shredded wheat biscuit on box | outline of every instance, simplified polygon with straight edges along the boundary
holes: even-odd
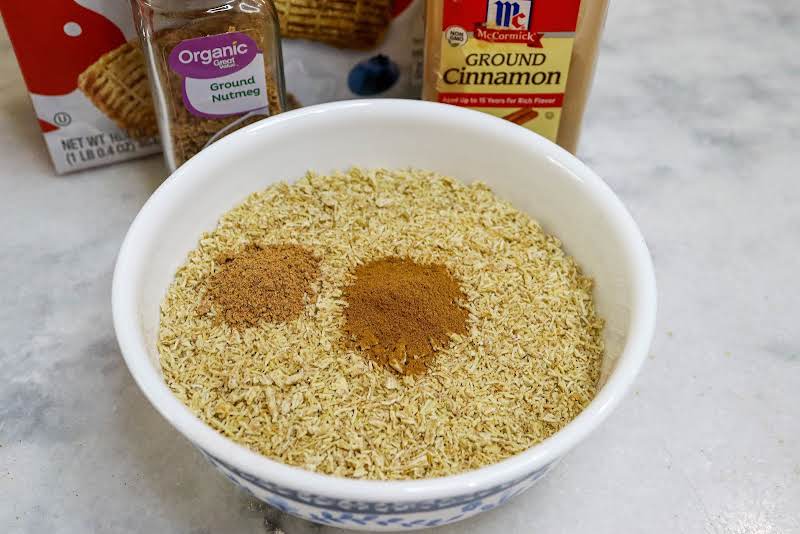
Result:
[[[297,38],[323,42],[340,48],[363,49],[372,48],[380,42],[390,23],[393,0],[276,0],[275,5],[280,17],[282,36],[286,38]]]
[[[94,105],[131,136],[144,137],[156,135],[158,131],[144,59],[138,42],[128,42],[102,56],[78,77],[78,87]]]

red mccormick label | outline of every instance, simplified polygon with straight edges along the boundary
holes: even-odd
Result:
[[[440,43],[441,61],[436,87],[439,101],[482,111],[510,120],[555,141],[557,136],[575,36],[580,0],[444,0]]]
[[[194,115],[206,118],[217,118],[266,109],[268,105],[263,55],[253,39],[240,31],[185,40],[173,48],[168,59],[169,67],[182,78],[183,105]]]

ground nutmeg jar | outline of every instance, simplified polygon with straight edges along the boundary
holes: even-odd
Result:
[[[272,0],[225,1],[217,0],[132,0],[134,16],[147,64],[165,157],[168,166],[172,171],[209,144],[245,125],[285,110],[285,95],[278,19]]]

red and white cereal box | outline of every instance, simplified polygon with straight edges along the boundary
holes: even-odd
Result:
[[[139,118],[152,112],[145,72],[128,74],[138,79],[126,77],[124,67],[126,61],[137,61],[138,50],[129,3],[123,0],[0,0],[0,10],[12,43],[42,131],[57,172],[64,173],[130,159],[160,151],[160,145],[153,129],[127,127],[126,120]]]

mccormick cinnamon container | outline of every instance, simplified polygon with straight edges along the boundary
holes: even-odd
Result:
[[[423,94],[425,99],[471,108],[505,118],[556,142],[572,152],[576,149],[584,110],[593,74],[600,38],[609,0],[429,0],[427,5],[425,74]]]

